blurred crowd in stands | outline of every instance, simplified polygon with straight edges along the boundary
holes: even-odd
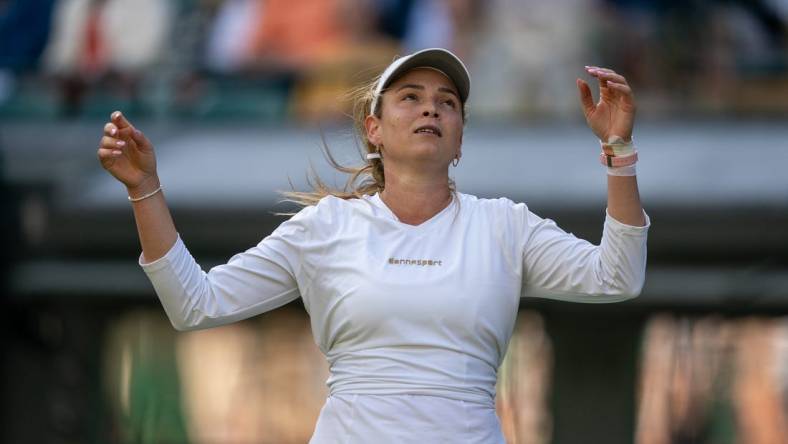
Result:
[[[327,392],[328,366],[312,338],[308,316],[302,310],[290,306],[255,318],[217,328],[176,334],[159,308],[128,311],[110,326],[103,350],[102,389],[107,398],[104,428],[116,432],[116,442],[146,442],[144,436],[156,436],[159,441],[206,443],[301,443],[309,440]],[[783,444],[788,430],[788,324],[784,318],[763,316],[726,317],[718,314],[682,315],[660,312],[649,316],[642,331],[637,367],[634,436],[628,442],[639,444]],[[507,443],[544,444],[554,442],[561,423],[554,415],[555,396],[569,396],[556,381],[554,363],[562,359],[546,326],[546,319],[536,310],[521,310],[496,384],[496,407]],[[586,405],[590,392],[571,393],[578,405]],[[620,412],[620,404],[594,404]],[[589,438],[587,442],[617,442]],[[624,379],[618,388],[628,390]],[[627,422],[625,418],[615,417],[615,422]]]
[[[0,116],[20,118],[93,117],[117,108],[152,117],[262,118],[306,122],[339,119],[348,108],[340,98],[348,89],[369,79],[397,55],[427,47],[441,46],[453,50],[467,62],[474,84],[470,106],[473,118],[572,117],[579,110],[574,79],[583,74],[583,65],[608,66],[627,76],[644,111],[656,115],[709,115],[780,114],[788,111],[788,0],[208,0],[0,0]]]

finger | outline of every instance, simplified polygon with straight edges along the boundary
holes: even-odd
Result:
[[[631,95],[632,91],[630,86],[626,84],[608,81],[607,85],[608,85],[609,88],[612,88],[620,92],[624,93],[628,95]]]
[[[102,148],[97,149],[97,157],[101,160],[105,160],[117,158],[123,154],[121,150]]]
[[[116,138],[125,141],[125,149],[131,150],[133,152],[139,150],[140,146],[138,145],[133,137],[133,135],[136,129],[130,127],[126,127],[119,130]]]
[[[589,66],[586,66],[586,69],[589,74],[598,79],[601,89],[607,89],[607,82],[611,80],[619,82],[626,83],[624,77],[616,73],[612,70],[605,68],[601,68]]]
[[[627,82],[624,76],[621,75],[614,72],[598,72],[596,75],[597,78],[602,78],[609,81],[626,84]]]
[[[632,111],[636,108],[634,97],[630,86],[618,83],[608,82],[609,89],[607,90],[613,92],[615,96],[619,97],[626,110],[630,110]]]
[[[116,160],[122,156],[122,152],[117,150],[113,150],[102,148],[97,149],[97,157],[99,161],[103,168],[107,169],[111,168],[114,164]]]
[[[120,137],[128,142],[136,148],[141,148],[146,149],[151,146],[150,142],[144,134],[129,123],[120,111],[117,111],[112,114],[113,119],[117,121],[122,126],[118,133]]]
[[[111,114],[111,121],[116,124],[119,129],[127,127],[134,127],[126,118],[121,111],[116,111]]]
[[[103,136],[100,143],[100,147],[113,150],[123,150],[127,145],[126,141],[116,138],[108,136]]]
[[[127,142],[133,142],[132,133],[133,135],[134,129],[135,128],[129,127],[124,127],[119,129],[117,134],[115,137],[126,141]]]
[[[597,68],[586,66],[586,70],[588,74],[596,78],[599,82],[600,89],[601,88],[606,88],[606,84],[607,80],[602,77],[602,72],[597,69]]]
[[[117,133],[117,128],[113,123],[109,122],[107,123],[106,123],[104,127],[104,131],[105,135],[111,136],[115,136]]]
[[[585,66],[586,69],[590,71],[609,72],[614,73],[615,71],[609,68],[594,66]]]
[[[595,107],[591,90],[588,84],[583,80],[579,78],[575,80],[579,91],[581,104],[583,109],[584,115],[587,116],[593,113]]]
[[[585,68],[587,73],[592,76],[596,77],[602,73],[605,72],[600,68],[592,66],[586,66]]]

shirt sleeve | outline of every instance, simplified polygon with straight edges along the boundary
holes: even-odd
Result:
[[[641,292],[645,279],[647,233],[650,226],[650,218],[644,213],[646,224],[642,227],[623,224],[606,213],[601,242],[598,246],[565,232],[549,219],[543,219],[526,209],[526,240],[523,250],[523,297],[539,297],[585,303],[616,302],[637,297]]]
[[[303,245],[309,241],[309,222],[313,207],[306,207],[292,218],[282,224],[256,246],[235,255],[225,264],[211,268],[207,273],[199,266],[178,234],[176,242],[164,256],[150,263],[143,263],[141,254],[139,263],[151,282],[173,326],[178,330],[190,330],[213,327],[230,323],[272,310],[296,299],[300,296],[298,281],[302,268]]]

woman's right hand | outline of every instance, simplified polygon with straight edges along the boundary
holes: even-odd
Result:
[[[156,168],[156,161],[153,147],[146,137],[130,123],[120,111],[114,111],[111,116],[111,121],[104,125],[104,135],[101,140],[97,155],[103,168],[127,187],[130,195],[137,192],[149,192],[159,186]]]

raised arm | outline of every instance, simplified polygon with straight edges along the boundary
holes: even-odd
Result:
[[[576,80],[584,115],[589,126],[601,142],[614,142],[609,154],[623,156],[633,155],[631,143],[636,107],[632,91],[625,78],[609,69],[588,66],[585,71],[599,80],[599,101],[595,104],[588,84],[580,78]],[[642,226],[646,223],[640,200],[634,165],[608,169],[608,212],[614,219],[625,224],[635,226]]]
[[[97,154],[102,166],[118,180],[126,186],[133,210],[145,262],[151,262],[164,256],[174,245],[177,238],[177,232],[164,196],[156,169],[156,161],[153,147],[146,137],[130,123],[119,110],[111,114],[111,121],[105,124],[104,131]],[[149,195],[140,201],[136,199]]]
[[[608,204],[602,239],[598,246],[564,232],[551,220],[541,218],[529,212],[525,214],[528,236],[524,249],[524,294],[580,302],[613,302],[628,299],[640,294],[645,278],[648,219],[643,210],[640,200],[634,164],[637,158],[631,139],[636,109],[632,91],[625,78],[609,69],[587,66],[585,70],[599,81],[599,101],[595,104],[589,85],[580,78],[576,81],[584,114],[588,125],[603,144],[603,158],[608,166]]]
[[[299,297],[299,280],[305,275],[303,253],[309,240],[306,221],[313,207],[306,209],[279,227],[256,246],[234,256],[225,264],[214,267],[206,273],[194,259],[178,235],[160,186],[153,147],[144,135],[139,131],[119,112],[114,112],[105,127],[98,154],[103,167],[126,186],[133,209],[142,249],[140,264],[150,280],[173,326],[179,330],[189,330],[217,326],[237,321],[274,309]]]

